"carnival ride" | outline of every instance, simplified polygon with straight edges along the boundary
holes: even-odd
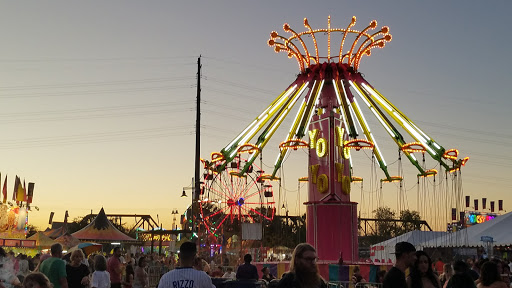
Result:
[[[264,207],[275,203],[270,200],[264,201],[267,191],[261,180],[270,181],[279,180],[277,174],[288,154],[296,149],[308,149],[309,155],[308,175],[309,197],[307,204],[308,242],[323,248],[319,253],[320,258],[333,260],[332,251],[346,252],[345,259],[356,260],[357,242],[357,226],[356,203],[350,201],[351,183],[362,182],[363,178],[353,175],[352,151],[371,150],[371,158],[376,160],[383,175],[381,183],[403,182],[403,175],[392,175],[369,121],[363,108],[370,112],[398,148],[399,155],[404,155],[418,171],[418,180],[436,176],[442,169],[447,174],[458,174],[470,157],[460,158],[457,149],[446,149],[421,129],[365,79],[358,69],[364,56],[370,56],[374,48],[382,48],[393,39],[386,25],[377,30],[377,21],[373,20],[363,30],[355,30],[356,17],[344,28],[332,28],[329,15],[326,29],[313,29],[305,18],[303,23],[306,31],[296,32],[287,24],[283,25],[284,32],[291,34],[288,38],[275,31],[271,32],[268,44],[277,53],[283,52],[298,62],[300,74],[261,114],[219,152],[211,153],[211,160],[203,160],[205,170],[202,189],[199,201],[212,212],[203,213],[203,223],[211,233],[215,233],[226,219],[243,218],[248,221],[256,221],[249,212],[255,213],[259,220],[272,219],[273,212],[264,214],[247,204]],[[255,160],[260,159],[262,151],[297,103],[300,103],[286,137],[279,145],[279,151],[271,173],[253,176]],[[319,56],[319,37],[327,37],[327,56]],[[343,233],[353,236],[347,243],[334,243]],[[427,167],[425,163],[426,154],[433,160],[436,167]],[[330,221],[329,227],[325,227],[325,216],[341,221]],[[248,195],[261,201],[247,202],[249,197],[242,195]],[[222,213],[227,214],[221,219],[213,219]],[[337,230],[334,236],[330,230]],[[241,155],[248,155],[242,160]],[[306,44],[308,38],[312,43]]]
[[[217,236],[225,221],[233,222],[235,218],[242,223],[246,222],[250,223],[261,222],[261,219],[272,220],[275,213],[275,205],[273,187],[270,182],[270,175],[266,175],[256,164],[252,163],[244,174],[241,174],[241,168],[246,166],[247,160],[241,155],[237,155],[230,164],[222,169],[216,165],[210,166],[206,165],[207,169],[204,178],[204,184],[201,190],[200,205],[200,212],[202,221],[206,230],[211,234]],[[216,160],[217,165],[222,165],[222,162]]]

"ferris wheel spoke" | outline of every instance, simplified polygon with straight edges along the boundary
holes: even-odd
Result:
[[[244,202],[244,204],[255,205],[262,205],[273,204],[276,202]]]
[[[245,195],[245,194],[249,192],[247,191],[251,191],[251,190],[254,186],[255,184],[256,186],[256,181],[250,181],[252,182],[251,185],[250,185],[244,189],[241,189],[240,195],[236,197],[240,197],[249,198],[249,197]],[[257,191],[253,193],[253,194],[257,194],[261,192],[257,190]],[[251,195],[252,197],[252,193]]]
[[[255,223],[256,222],[252,216],[247,212],[245,215],[246,215],[250,218],[253,223]]]
[[[270,218],[265,215],[264,215],[256,210],[252,208],[249,207],[245,209],[248,209],[253,212],[263,217],[268,220],[272,220]]]
[[[210,218],[221,213],[222,213],[230,207],[228,206],[225,207],[217,211],[212,214],[205,216],[204,217],[205,220]]]
[[[213,182],[217,183],[216,187],[213,187],[210,189],[217,193],[225,195],[227,198],[231,197],[223,192],[225,191],[232,191],[227,187],[228,183],[225,182],[225,177],[222,177],[222,174],[219,174],[217,179]]]
[[[254,196],[254,195],[258,195],[262,193],[259,191],[257,191],[253,193],[244,197],[245,200],[246,198],[246,200]]]
[[[231,191],[228,186],[229,184],[224,182],[223,177],[221,176],[219,176],[218,182],[219,182],[217,186],[211,188],[215,193],[224,195],[227,199],[233,196],[229,195],[231,193],[225,193],[225,191]]]
[[[239,180],[237,184],[237,188],[232,191],[238,191],[236,192],[235,193],[235,197],[238,198],[242,197],[244,192],[246,189],[247,183],[244,183],[244,179],[246,180],[246,178],[242,178],[238,178]]]
[[[218,230],[219,228],[229,216],[230,215],[229,213],[225,215],[220,222],[215,228],[215,230]]]
[[[221,190],[223,189],[218,189],[213,188],[209,189],[211,190],[217,194],[217,195],[226,197],[228,199],[231,197],[225,193],[223,193],[225,192]]]
[[[257,190],[251,194],[245,196],[245,199],[248,199],[253,196],[257,194],[259,194],[262,192],[258,190]]]

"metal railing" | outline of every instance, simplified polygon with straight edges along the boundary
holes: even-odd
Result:
[[[327,283],[328,288],[382,288],[382,283],[366,282],[354,283],[350,281],[331,281]]]
[[[149,287],[156,287],[158,284],[160,280],[161,276],[169,271],[168,267],[164,265],[158,266],[160,265],[155,265],[157,266],[147,266],[146,270],[148,274],[149,283]]]

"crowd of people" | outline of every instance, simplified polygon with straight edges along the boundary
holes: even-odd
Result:
[[[175,263],[172,257],[155,261],[152,256],[126,253],[123,257],[119,246],[114,248],[109,258],[99,254],[93,254],[86,258],[82,250],[78,249],[64,257],[61,244],[56,244],[51,247],[51,254],[37,255],[31,258],[24,255],[15,256],[12,252],[6,253],[0,246],[0,288],[149,288],[148,265],[158,263],[170,269],[161,269],[157,287],[162,288],[190,287],[199,288],[214,288],[213,280],[259,281],[263,286],[282,288],[298,288],[303,287],[320,288],[327,287],[327,282],[320,276],[317,264],[318,258],[314,247],[306,243],[302,243],[296,246],[291,257],[289,271],[281,275],[273,275],[268,267],[263,267],[260,278],[256,266],[252,264],[252,256],[248,253],[243,257],[244,263],[238,266],[235,272],[231,266],[224,270],[222,266],[211,267],[204,259],[197,257],[196,243],[186,242],[181,245],[179,255],[179,263]],[[452,263],[444,263],[440,258],[435,262],[423,251],[417,251],[413,245],[407,242],[400,242],[395,245],[396,263],[389,271],[378,271],[377,280],[384,288],[510,288],[510,263],[497,259],[482,259],[478,261],[471,259],[465,261],[459,260]],[[358,266],[353,271],[352,284],[365,283]]]
[[[423,251],[417,251],[413,245],[407,242],[398,242],[395,247],[395,252],[396,260],[395,264],[383,277],[382,282],[384,288],[509,288],[511,282],[510,267],[511,263],[506,262],[499,259],[481,259],[477,262],[470,258],[466,261],[458,260],[451,263],[443,263],[442,259],[438,259],[434,264],[428,254]],[[406,271],[409,267],[410,274],[406,277]]]
[[[87,260],[82,250],[75,250],[64,257],[62,245],[57,243],[51,246],[50,250],[51,254],[37,255],[28,259],[23,255],[14,257],[12,252],[7,253],[0,246],[0,288],[14,288],[19,287],[30,288],[45,287],[63,288],[149,288],[148,275],[145,269],[148,263],[145,256],[135,257],[131,254],[127,254],[125,258],[121,256],[121,251],[119,247],[114,248],[111,256],[107,259],[102,254],[90,254]]]

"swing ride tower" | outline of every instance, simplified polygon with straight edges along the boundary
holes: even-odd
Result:
[[[435,176],[438,172],[434,169],[427,169],[415,158],[414,153],[427,154],[449,173],[459,171],[469,158],[459,159],[457,149],[446,150],[419,128],[368,82],[358,70],[363,56],[370,56],[374,48],[382,48],[392,39],[387,26],[377,29],[377,21],[373,20],[363,30],[355,30],[356,18],[352,19],[346,28],[332,28],[329,16],[326,28],[312,29],[305,17],[304,22],[305,32],[296,32],[286,23],[282,28],[290,37],[281,36],[275,31],[271,32],[268,44],[277,53],[282,52],[297,60],[300,72],[296,79],[241,133],[219,152],[212,153],[210,161],[204,161],[208,173],[217,174],[236,165],[238,171],[229,173],[230,177],[243,177],[252,171],[254,162],[296,103],[300,103],[295,117],[285,139],[281,142],[272,173],[259,175],[257,179],[272,181],[279,179],[276,175],[288,153],[298,149],[308,149],[308,199],[306,205],[307,242],[315,246],[320,260],[337,262],[341,258],[346,262],[358,261],[358,237],[357,204],[350,199],[351,183],[362,180],[352,175],[351,152],[368,149],[385,176],[380,182],[401,182],[403,177],[390,175],[385,159],[363,113],[363,108],[374,116],[397,146],[399,150],[419,171],[418,177]],[[241,193],[234,190],[223,193],[227,200],[215,198],[218,203],[227,203],[217,214],[235,207],[242,212],[250,197],[271,195],[268,190],[251,193],[246,197],[240,197]],[[326,57],[319,54],[319,45],[327,49]],[[206,190],[201,196],[211,203],[211,196]],[[248,153],[247,160],[239,161],[242,153]],[[319,43],[318,39],[326,39],[326,43]],[[407,138],[413,138],[412,142],[407,142]],[[261,216],[260,212],[250,209]],[[358,99],[364,104],[359,104]]]

